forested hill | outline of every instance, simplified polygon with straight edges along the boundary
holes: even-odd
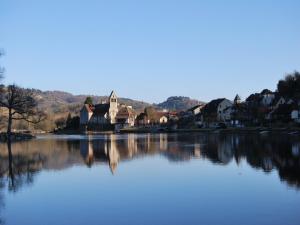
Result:
[[[54,113],[61,112],[69,111],[74,113],[78,113],[83,104],[85,100],[89,95],[74,95],[70,93],[59,91],[45,91],[35,90],[39,105],[41,108]],[[145,107],[150,106],[150,105],[151,104],[140,101],[130,99],[126,98],[119,98],[119,102],[127,105],[131,105],[135,110],[139,111],[144,109]],[[93,99],[94,104],[100,103],[100,102],[108,100],[108,96],[91,96]]]
[[[37,98],[39,102],[39,106],[43,109],[45,109],[50,113],[59,113],[69,111],[77,114],[82,106],[83,103],[88,95],[74,95],[70,93],[59,91],[45,91],[35,90]],[[179,111],[186,110],[203,102],[196,100],[187,97],[177,96],[173,96],[168,98],[167,100],[163,102],[158,104],[153,105],[161,109],[175,110]],[[152,105],[152,104],[127,98],[119,98],[119,102],[127,105],[131,105],[136,111],[142,111],[146,107]],[[91,96],[95,104],[99,103],[108,99],[108,96]]]

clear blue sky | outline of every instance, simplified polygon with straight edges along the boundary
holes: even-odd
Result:
[[[218,0],[193,0],[150,0],[146,1],[110,0],[25,0],[0,0],[0,47],[4,49],[6,54],[0,61],[6,68],[6,83],[14,82],[22,86],[36,88],[43,90],[62,90],[77,94],[87,94],[108,95],[113,88],[120,96],[152,102],[160,102],[172,95],[182,95],[207,101],[219,97],[233,98],[237,92],[244,98],[253,92],[260,91],[264,88],[275,89],[277,81],[287,73],[300,69],[300,21],[299,16],[300,0]]]

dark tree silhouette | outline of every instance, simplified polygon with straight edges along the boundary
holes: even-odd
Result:
[[[10,85],[5,87],[0,90],[0,107],[6,108],[8,114],[7,125],[7,138],[10,139],[11,137],[11,132],[13,120],[24,120],[31,123],[38,123],[45,118],[45,114],[37,110],[37,102],[34,97],[32,90],[26,89],[21,88],[16,85]]]
[[[66,126],[67,128],[70,124],[72,119],[71,113],[69,113],[66,120]]]
[[[90,97],[87,97],[84,103],[85,104],[93,105],[93,101],[92,97],[88,96]]]
[[[300,98],[300,73],[296,71],[294,73],[290,74],[287,75],[284,79],[279,81],[277,85],[278,92],[283,96],[288,97],[296,98]]]
[[[74,117],[73,118],[69,112],[66,122],[66,127],[64,128],[69,129],[79,129],[80,123],[80,117],[76,116]]]

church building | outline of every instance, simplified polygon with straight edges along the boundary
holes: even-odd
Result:
[[[107,102],[99,104],[93,105],[85,104],[80,112],[80,124],[83,129],[88,130],[100,130],[113,129],[116,124],[122,123],[122,125],[127,124],[130,126],[135,126],[130,122],[135,120],[135,113],[126,114],[127,118],[124,118],[124,108],[129,108],[129,106],[121,105],[118,102],[118,98],[115,92],[113,90],[109,97]],[[119,119],[122,117],[122,120]]]

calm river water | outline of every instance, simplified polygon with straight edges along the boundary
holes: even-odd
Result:
[[[125,134],[127,135],[63,136],[41,136],[31,141],[13,143],[12,148],[13,157],[10,161],[6,144],[0,144],[0,224],[15,225],[92,225],[97,224],[156,225],[187,224],[220,225],[260,225],[300,225],[300,137],[284,135],[264,135],[172,134]]]

